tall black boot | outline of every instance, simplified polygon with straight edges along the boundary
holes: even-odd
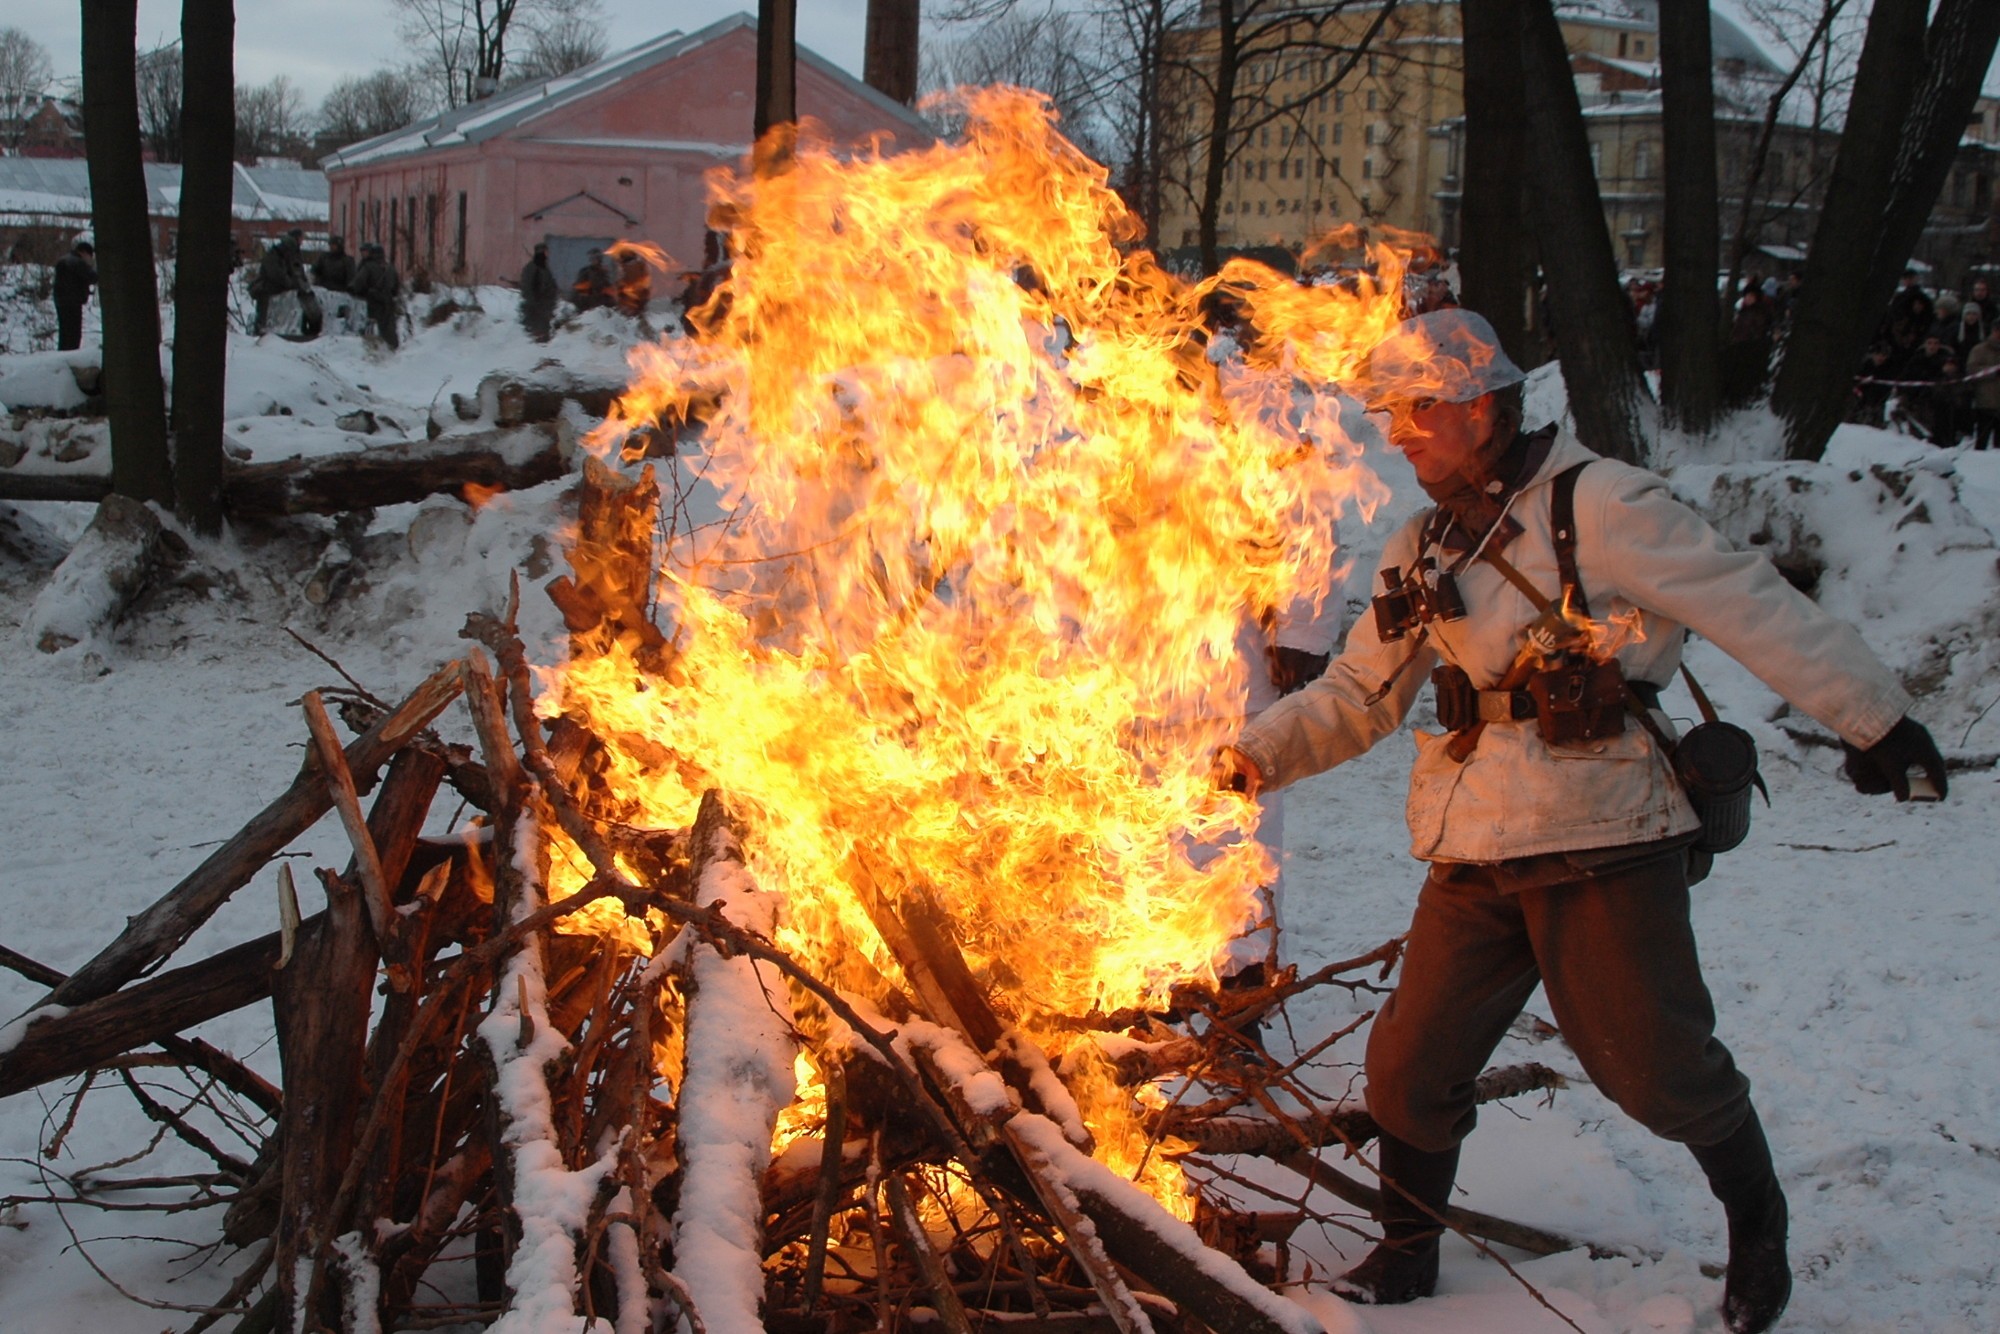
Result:
[[[1793,1283],[1787,1252],[1788,1210],[1760,1122],[1753,1108],[1740,1127],[1716,1146],[1689,1146],[1725,1211],[1728,1224],[1729,1256],[1722,1309],[1726,1326],[1734,1334],[1759,1334],[1772,1326],[1786,1307]]]
[[[1458,1147],[1442,1152],[1426,1152],[1384,1133],[1378,1141],[1379,1164],[1383,1182],[1378,1216],[1383,1238],[1358,1265],[1332,1282],[1334,1291],[1349,1300],[1368,1305],[1397,1305],[1433,1295],[1438,1281],[1441,1219],[1448,1205],[1460,1155]]]

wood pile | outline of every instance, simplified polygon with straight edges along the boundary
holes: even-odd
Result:
[[[614,821],[596,741],[577,717],[538,718],[512,610],[467,621],[472,648],[392,704],[350,684],[302,700],[305,759],[290,787],[70,976],[0,949],[0,962],[52,988],[43,1004],[0,1033],[0,1097],[68,1078],[63,1124],[114,1083],[214,1170],[175,1178],[177,1207],[218,1209],[220,1237],[246,1255],[229,1290],[191,1313],[187,1330],[402,1330],[485,1324],[503,1330],[845,1331],[935,1325],[945,1330],[1313,1332],[1318,1322],[1283,1296],[1286,1242],[1302,1224],[1352,1230],[1376,1188],[1329,1158],[1366,1160],[1367,1112],[1309,1087],[1310,1064],[1367,1018],[1280,1061],[1259,1045],[1256,1025],[1314,986],[1377,991],[1399,955],[1396,942],[1302,978],[1287,970],[1255,988],[1177,993],[1176,1012],[1075,1016],[1075,1030],[1102,1035],[1133,1114],[1205,1190],[1189,1224],[1090,1156],[1091,1134],[1061,1070],[966,967],[947,911],[921,893],[862,896],[906,983],[863,996],[840,990],[772,942],[777,904],[753,882],[726,793],[709,792],[688,829],[640,829]],[[649,615],[657,489],[588,463],[572,574],[549,588],[575,642],[611,635],[664,662],[674,651]],[[196,962],[166,967],[203,922],[278,861],[280,930]],[[269,1000],[282,1076],[276,1083],[189,1031],[208,1019]],[[353,853],[344,869],[319,869],[311,914],[281,852],[329,812],[340,820]],[[66,1177],[70,1204],[158,1198],[166,1178]],[[551,830],[590,862],[583,890],[549,902]],[[1498,1220],[1454,1213],[1454,1226],[1543,1252],[1572,1243]],[[1560,1083],[1547,1069],[1494,1071],[1481,1096],[1509,1096]],[[1231,1164],[1255,1154],[1293,1169],[1294,1190],[1257,1185]],[[478,812],[449,837],[423,833],[440,799]],[[463,706],[476,746],[447,743],[433,725]],[[566,929],[615,903],[620,931]],[[163,1098],[159,1079],[174,1071],[186,1097]],[[1223,1204],[1248,1192],[1269,1199],[1256,1211]]]

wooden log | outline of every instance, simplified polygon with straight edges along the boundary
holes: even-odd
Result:
[[[791,1002],[782,975],[746,956],[729,957],[703,942],[689,951],[685,1072],[679,1099],[679,1150],[683,1165],[674,1224],[674,1272],[709,1326],[717,1331],[761,1328],[755,1300],[744,1302],[745,1294],[762,1294],[765,1280],[760,1262],[763,1213],[759,1189],[777,1116],[793,1100],[795,1084]],[[690,836],[697,906],[768,938],[775,926],[776,898],[759,890],[742,865],[741,848],[718,793],[705,794]]]
[[[1010,1124],[1010,1134],[1024,1152],[1040,1158],[1044,1177],[1056,1185],[1118,1263],[1211,1329],[1236,1334],[1320,1334],[1322,1327],[1308,1312],[1268,1291],[1229,1257],[1204,1245],[1191,1227],[1170,1215],[1150,1196],[1071,1146],[1049,1120],[1024,1113]]]
[[[971,1326],[965,1309],[951,1283],[923,1225],[902,1173],[891,1173],[886,1180],[885,1198],[891,1219],[905,1252],[915,1261],[931,1300],[937,1323],[949,1334],[971,1334]]]
[[[279,973],[273,1000],[286,1098],[280,1123],[282,1199],[277,1231],[275,1263],[282,1308],[339,1329],[342,1301],[330,1284],[298,1292],[300,1275],[324,1273],[326,1250],[335,1237],[348,1230],[345,1220],[331,1215],[343,1172],[352,1157],[357,1116],[365,1094],[365,1061],[376,958],[359,889],[329,872],[323,874],[329,905],[310,928],[301,927],[292,960]]]
[[[312,513],[331,514],[418,501],[439,493],[467,496],[532,487],[561,476],[569,469],[552,426],[525,425],[515,428],[374,447],[360,451],[230,467],[224,477],[224,507],[231,515],[266,517]]]
[[[648,465],[634,481],[586,454],[580,491],[577,536],[564,552],[574,574],[553,580],[547,590],[571,635],[571,658],[600,655],[616,643],[626,646],[642,672],[663,672],[671,649],[651,615],[654,576],[653,543],[659,516],[659,489],[653,469]]]
[[[72,1007],[112,993],[166,958],[275,855],[331,809],[331,797],[316,760],[310,757],[288,789],[153,905],[131,919],[117,938],[41,1002]],[[454,661],[432,673],[401,705],[345,748],[347,764],[359,783],[372,784],[376,771],[441,713],[461,689],[459,664]],[[0,1082],[5,1080],[11,1060],[0,1059]]]
[[[111,494],[112,481],[108,474],[86,473],[58,473],[48,474],[24,473],[11,469],[0,469],[0,501],[53,501],[94,503],[101,501]]]
[[[327,780],[331,797],[354,851],[355,878],[361,890],[364,907],[379,950],[384,958],[399,963],[403,956],[400,934],[381,855],[369,830],[352,773],[348,770],[339,741],[318,691],[308,691],[301,701],[314,747]]]
[[[1301,1149],[1337,1144],[1357,1145],[1378,1137],[1381,1129],[1364,1107],[1356,1106],[1317,1111],[1285,1121],[1235,1116],[1203,1117],[1178,1107],[1150,1117],[1149,1129],[1185,1140],[1202,1153],[1277,1156]],[[1475,1101],[1480,1104],[1525,1093],[1568,1087],[1563,1075],[1537,1062],[1487,1071],[1475,1082]]]
[[[74,1007],[33,1010],[7,1027],[20,1036],[0,1061],[0,1098],[88,1070],[138,1047],[168,1039],[188,1028],[269,997],[281,945],[280,934],[275,932],[110,995]],[[316,928],[317,914],[300,929]]]
[[[1543,1256],[1579,1249],[1584,1243],[1554,1232],[1453,1205],[1446,1209],[1443,1221],[1453,1230]],[[1276,1161],[1342,1200],[1374,1216],[1379,1216],[1380,1190],[1343,1173],[1304,1150],[1279,1156]]]

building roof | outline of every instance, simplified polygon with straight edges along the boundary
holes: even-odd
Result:
[[[755,17],[742,11],[688,35],[673,30],[568,74],[534,82],[441,113],[426,120],[341,149],[322,160],[329,171],[356,167],[457,145],[478,143],[513,131],[592,96],[741,29],[755,30]],[[806,48],[798,47],[798,62],[838,82],[848,91],[928,134],[929,129],[915,113]],[[656,141],[617,140],[621,146],[673,148],[733,156],[747,150],[749,144],[697,144],[665,139]]]
[[[21,157],[0,157],[0,215],[16,221],[41,217],[87,217],[91,211],[91,194],[86,160]],[[268,220],[325,221],[328,216],[328,189],[325,174],[314,169],[236,166],[231,213],[239,220]],[[177,164],[144,164],[149,216],[177,216],[182,168]]]
[[[1563,0],[1556,8],[1562,21],[1636,31],[1657,32],[1660,0]],[[1783,74],[1760,44],[1753,39],[1726,9],[1712,5],[1710,9],[1710,41],[1712,58],[1716,63],[1739,62],[1749,69],[1775,76]]]

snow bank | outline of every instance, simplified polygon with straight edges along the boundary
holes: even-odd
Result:
[[[12,409],[30,408],[68,412],[83,407],[89,399],[83,385],[96,386],[100,373],[101,351],[95,347],[67,351],[27,352],[0,356],[0,404]]]

